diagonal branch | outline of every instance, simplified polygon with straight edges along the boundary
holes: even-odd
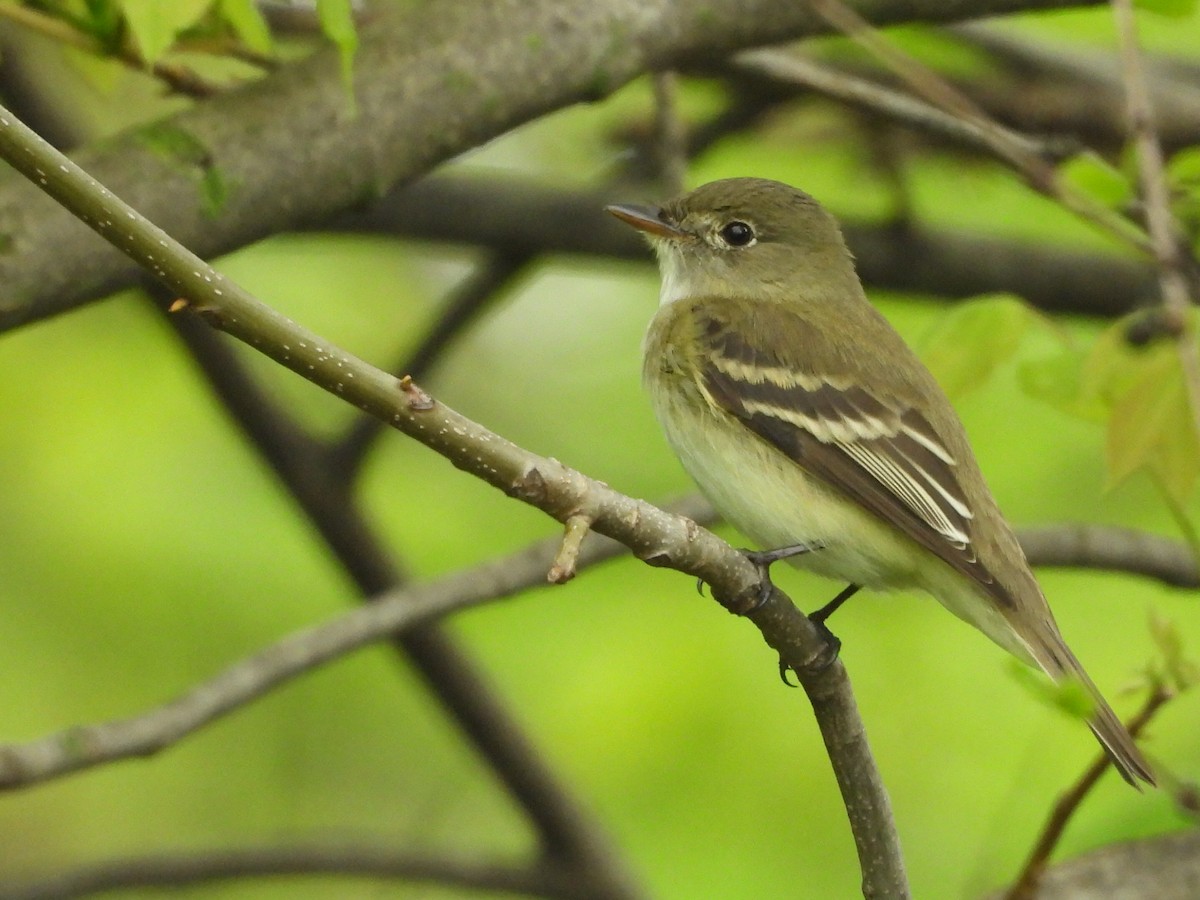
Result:
[[[581,878],[586,874],[600,896],[622,898],[638,896],[601,833],[547,766],[477,669],[435,622],[424,622],[406,630],[395,641],[530,820],[546,852],[563,863],[577,866]],[[369,597],[397,587],[403,577],[352,500],[350,486],[329,469],[326,449],[304,434],[263,394],[223,337],[192,317],[174,317],[175,327],[225,406],[283,482],[364,596]],[[227,710],[219,693],[189,698],[170,712],[179,720],[175,727],[187,730],[196,726],[195,715],[217,715]],[[130,741],[121,752],[153,752],[153,731],[141,737],[118,731],[101,733],[102,740]],[[286,665],[296,652],[292,645],[274,663]]]
[[[762,600],[758,570],[747,558],[696,524],[620,494],[553,459],[528,452],[439,403],[406,378],[399,382],[274,311],[191,253],[52,148],[0,106],[0,155],[54,198],[188,301],[202,318],[322,388],[393,425],[465,471],[562,522],[580,514],[592,522],[592,529],[624,544],[652,565],[668,565],[707,582],[722,605],[747,617],[798,678],[812,704],[847,811],[862,870],[864,895],[876,897],[908,897],[906,877],[889,801],[873,759],[843,664],[830,658],[825,636],[775,588]]]

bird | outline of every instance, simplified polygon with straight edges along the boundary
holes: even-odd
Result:
[[[643,381],[668,443],[692,478],[722,516],[761,548],[795,548],[790,563],[848,585],[819,615],[820,620],[860,587],[884,592],[921,589],[1011,654],[1045,672],[1054,682],[1078,682],[1091,698],[1090,727],[1120,775],[1133,786],[1155,785],[1155,775],[1131,736],[1067,645],[1020,545],[985,481],[959,417],[932,374],[866,296],[837,221],[809,194],[781,182],[758,178],[729,178],[706,184],[662,205],[612,204],[605,209],[649,238],[662,272],[660,301],[643,342]]]

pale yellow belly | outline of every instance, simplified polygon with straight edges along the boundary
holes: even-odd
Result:
[[[806,473],[788,458],[728,415],[706,410],[698,413],[690,404],[678,402],[678,393],[656,392],[655,409],[668,440],[684,467],[720,513],[734,526],[764,550],[806,542],[823,541],[824,549],[793,558],[793,563],[823,576],[868,587],[894,590],[917,586],[922,551],[910,540]]]

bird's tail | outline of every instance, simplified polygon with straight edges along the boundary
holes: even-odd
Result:
[[[1092,699],[1094,708],[1088,725],[1109,757],[1114,767],[1128,783],[1140,789],[1139,781],[1155,787],[1156,779],[1152,769],[1136,745],[1133,738],[1060,636],[1056,634],[1044,636],[1040,647],[1030,647],[1031,651],[1041,668],[1056,681],[1075,680],[1083,686]]]

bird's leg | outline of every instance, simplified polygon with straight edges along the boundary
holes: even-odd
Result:
[[[759,570],[760,578],[759,596],[750,613],[759,608],[769,599],[773,587],[773,583],[770,578],[770,566],[779,561],[822,549],[825,545],[821,540],[810,543],[801,543],[765,551],[753,551],[744,549],[740,551]]]
[[[837,658],[840,652],[841,642],[831,631],[825,623],[829,616],[861,589],[861,585],[849,584],[828,603],[808,616],[809,620],[813,622],[821,633],[829,649],[828,659],[822,667],[832,664]],[[780,677],[787,686],[796,686],[791,683],[787,676],[789,669],[781,657],[779,665]]]
[[[808,616],[809,619],[823,626],[826,620],[849,599],[860,590],[862,586],[852,583],[840,592],[828,603]]]

